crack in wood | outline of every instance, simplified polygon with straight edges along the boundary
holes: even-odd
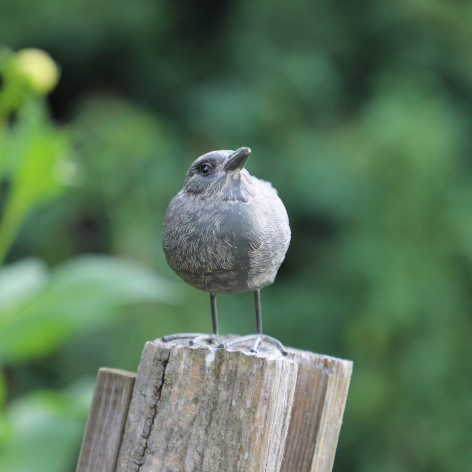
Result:
[[[148,440],[152,430],[158,410],[157,406],[160,399],[165,380],[166,369],[168,362],[168,357],[166,360],[162,360],[162,374],[159,383],[153,385],[153,398],[155,398],[155,402],[150,408],[150,414],[146,419],[144,426],[144,430],[141,436],[144,440],[140,461],[137,464],[136,472],[139,472],[141,468],[144,463],[146,454],[148,447]]]
[[[289,356],[283,358],[222,350],[216,352],[208,363],[209,349],[167,344],[157,340],[147,344],[143,353],[120,450],[116,472],[193,472],[197,471],[246,472],[331,471],[352,368],[352,362],[289,348]]]

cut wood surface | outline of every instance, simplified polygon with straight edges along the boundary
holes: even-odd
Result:
[[[297,363],[277,353],[273,354],[257,355],[207,347],[199,347],[155,341],[147,344],[142,357],[117,466],[117,472],[185,471],[228,472],[278,472],[280,468],[294,394],[298,368]]]
[[[91,407],[85,431],[76,472],[114,472],[127,414],[135,380],[137,374],[117,369],[100,368],[98,373]]]
[[[146,344],[141,360],[129,407],[128,402],[134,380],[133,374],[119,375],[112,369],[100,369],[77,472],[278,472],[331,472],[352,372],[352,361],[289,348],[286,358],[276,349],[263,348],[256,354],[245,351],[221,349],[201,344],[191,346],[185,341],[164,342],[157,340]]]

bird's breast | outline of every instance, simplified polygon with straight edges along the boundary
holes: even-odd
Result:
[[[169,265],[188,283],[202,290],[218,293],[234,293],[262,287],[272,282],[285,254],[288,243],[283,241],[279,251],[281,256],[276,254],[277,241],[281,237],[277,233],[277,222],[272,222],[271,206],[262,204],[255,197],[246,202],[235,200],[221,200],[205,201],[179,194],[171,202],[165,216],[163,234],[163,248]]]

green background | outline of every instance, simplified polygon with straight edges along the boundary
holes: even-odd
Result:
[[[262,290],[264,329],[287,345],[354,360],[354,370],[334,471],[464,471],[470,468],[472,417],[472,3],[440,0],[363,1],[182,1],[2,0],[0,7],[0,41],[13,52],[29,46],[46,50],[62,68],[60,82],[48,98],[26,96],[4,120],[4,138],[0,145],[0,227],[12,234],[0,276],[0,470],[7,472],[74,471],[96,371],[101,365],[136,370],[144,341],[174,332],[211,330],[208,295],[183,284],[166,265],[161,248],[161,226],[167,203],[180,188],[190,162],[206,151],[250,146],[253,152],[247,165],[249,172],[274,184],[287,208],[292,228],[292,244],[274,285]],[[221,331],[245,334],[255,330],[251,293],[219,297]]]

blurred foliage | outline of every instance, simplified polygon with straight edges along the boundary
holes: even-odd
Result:
[[[6,261],[0,273],[0,351],[4,368],[0,383],[3,421],[0,426],[0,469],[12,471],[73,470],[88,407],[87,400],[97,368],[103,364],[135,370],[145,340],[173,332],[211,329],[207,296],[179,282],[164,262],[160,244],[161,221],[168,201],[180,188],[189,163],[204,151],[250,146],[254,152],[247,166],[251,173],[273,182],[287,206],[293,232],[292,244],[275,284],[262,292],[265,330],[289,345],[354,359],[355,367],[335,465],[335,471],[466,471],[471,461],[468,444],[472,415],[471,283],[472,279],[472,113],[472,5],[467,2],[403,0],[393,3],[343,1],[184,2],[152,1],[97,3],[90,0],[59,1],[3,0],[0,10],[2,40],[15,52],[32,46],[48,51],[61,67],[61,79],[48,98],[44,88],[35,88],[21,54],[4,49],[0,57],[0,257]],[[221,331],[246,333],[254,329],[251,294],[219,297]],[[43,469],[16,452],[20,444],[49,453],[58,462]],[[44,429],[40,445],[36,428]]]
[[[135,304],[172,301],[173,287],[154,273],[130,260],[108,255],[85,255],[72,257],[69,253],[69,258],[51,269],[38,257],[23,258],[0,268],[0,360],[4,368],[0,376],[0,426],[0,470],[17,471],[64,471],[71,467],[80,439],[93,385],[90,380],[75,384],[66,391],[60,392],[35,386],[14,396],[15,374],[21,365],[46,357],[82,332],[87,332],[112,321],[120,307]],[[69,157],[72,153],[72,133],[59,128],[52,123],[44,97],[57,83],[58,71],[52,59],[42,50],[27,49],[14,53],[6,49],[0,52],[0,68],[4,85],[0,93],[0,182],[4,184],[0,225],[0,265],[26,219],[44,203],[58,198],[68,184],[80,184],[83,178],[77,164]],[[140,123],[127,116],[140,131]],[[86,401],[77,402],[79,392]],[[7,398],[9,386],[12,390],[11,399]],[[137,137],[140,142],[142,133],[138,132]],[[26,446],[28,454],[21,453]],[[56,449],[61,444],[59,455]],[[125,145],[126,138],[119,143]]]

